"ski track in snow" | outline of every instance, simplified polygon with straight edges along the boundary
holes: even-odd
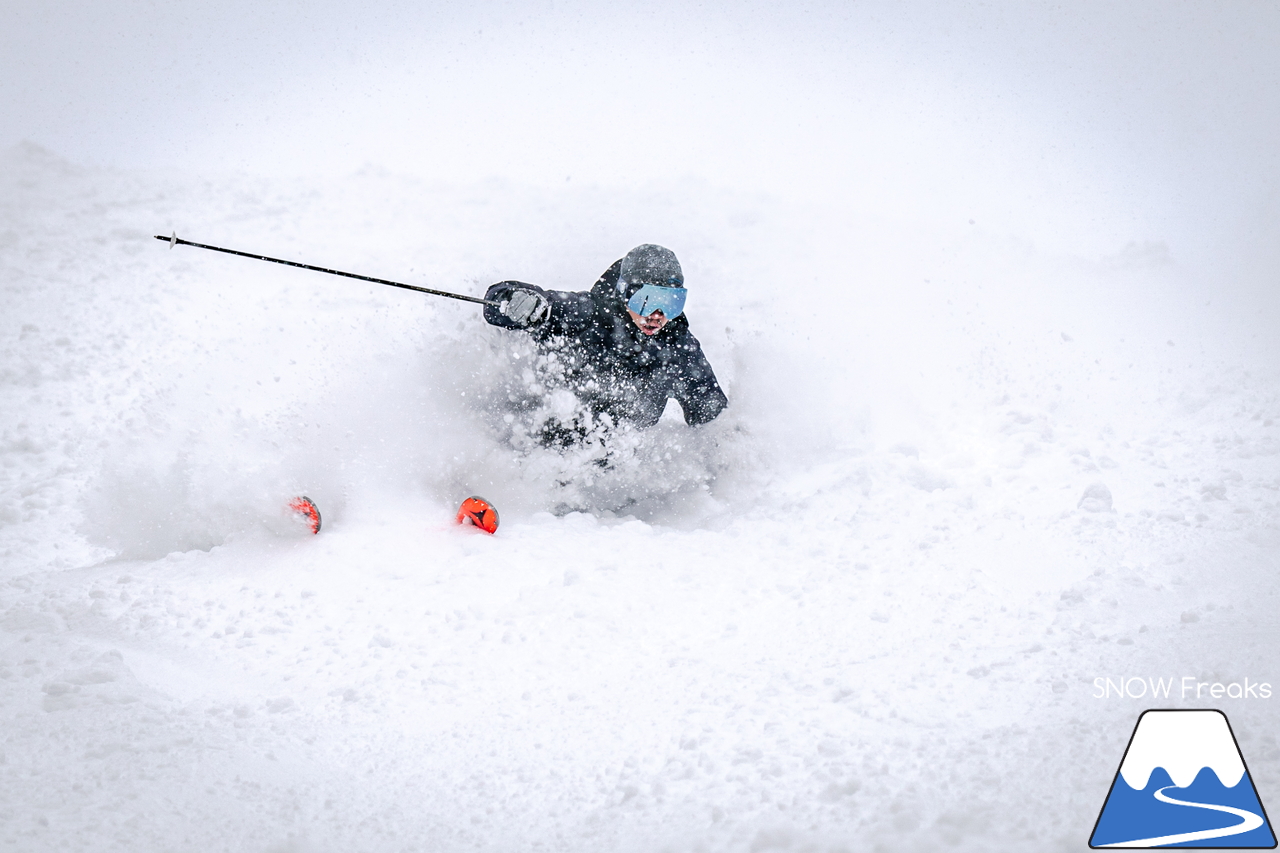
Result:
[[[533,850],[1082,850],[1141,703],[1092,699],[1095,676],[1273,677],[1280,542],[1280,386],[1274,370],[1211,340],[1171,343],[1156,309],[1123,321],[1102,308],[1119,285],[1160,276],[1016,256],[1000,240],[944,235],[937,256],[912,251],[912,233],[894,243],[955,301],[873,293],[899,269],[872,251],[877,233],[845,251],[866,254],[866,315],[838,326],[792,302],[761,319],[775,281],[816,282],[831,256],[764,200],[707,190],[703,202],[674,208],[659,187],[618,206],[617,194],[576,187],[565,214],[546,213],[544,193],[516,186],[434,187],[371,172],[313,185],[93,171],[25,145],[5,154],[0,216],[0,849],[268,851]],[[723,419],[695,435],[664,421],[617,472],[569,496],[597,510],[551,515],[576,462],[504,448],[493,409],[530,353],[459,305],[159,244],[152,233],[179,236],[468,293],[508,276],[576,290],[642,239],[671,243],[687,266],[692,321],[734,403]],[[1279,782],[1272,702],[1232,718],[1263,796]],[[991,294],[1018,292],[1027,270],[1086,288],[1048,320]],[[495,501],[503,520],[496,537],[450,524],[457,501],[474,492]],[[309,538],[275,516],[295,492],[317,499],[326,528]],[[607,502],[647,489],[638,505],[611,513]],[[992,267],[984,297],[962,285]]]

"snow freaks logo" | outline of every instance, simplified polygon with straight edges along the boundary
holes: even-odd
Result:
[[[1093,680],[1094,690],[1093,699],[1114,698],[1168,698],[1177,685],[1182,699],[1193,698],[1270,699],[1272,695],[1271,683],[1251,681],[1247,676],[1242,682],[1232,682],[1228,684],[1203,682],[1192,676],[1184,676],[1178,682],[1171,678],[1135,677],[1115,679],[1099,677]]]
[[[1089,848],[1276,848],[1277,842],[1225,714],[1217,710],[1147,710],[1139,718],[1090,838]]]

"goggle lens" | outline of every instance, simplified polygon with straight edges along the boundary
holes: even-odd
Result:
[[[668,321],[681,314],[684,308],[687,292],[684,288],[648,284],[640,288],[627,302],[628,309],[643,317],[647,317],[660,309]]]

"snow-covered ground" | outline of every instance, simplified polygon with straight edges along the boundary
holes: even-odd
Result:
[[[155,230],[473,293],[510,275],[566,288],[584,286],[669,208],[671,189],[559,199],[573,221],[537,215],[547,195],[515,186],[443,187],[371,174],[299,186],[226,176],[216,181],[79,168],[29,144],[7,152],[4,167],[2,503],[0,842],[15,850],[265,850],[1052,849],[1082,849],[1142,701],[1094,699],[1096,676],[1272,681],[1280,543],[1280,386],[1275,371],[1219,340],[1165,337],[1173,321],[1097,294],[1154,290],[1174,277],[1165,266],[1082,265],[1014,253],[976,231],[909,263],[922,285],[900,300],[886,296],[900,270],[824,275],[834,250],[805,245],[788,278],[775,242],[795,247],[798,212],[723,193],[686,208],[660,232],[687,261],[691,318],[734,403],[722,419],[697,432],[664,421],[594,488],[568,495],[588,511],[557,515],[575,460],[505,446],[488,401],[528,354],[514,336],[485,326],[472,306],[158,243]],[[1263,797],[1280,787],[1274,699],[1225,702]],[[496,537],[450,523],[458,500],[476,491],[496,502],[504,521]],[[278,508],[295,492],[313,496],[326,519],[314,538],[280,521]],[[1083,304],[1017,301],[1012,291],[1048,276]],[[816,298],[846,292],[850,314],[833,316]],[[610,512],[619,493],[640,495],[639,505]]]
[[[741,57],[727,23],[671,30],[648,44],[689,64],[652,71],[672,87],[672,115],[611,148],[592,130],[601,107],[644,92],[643,78],[577,74],[566,36],[491,10],[506,26],[467,32],[436,60],[461,94],[424,99],[460,141],[403,134],[382,97],[413,98],[412,86],[356,84],[409,72],[338,51],[335,77],[361,93],[338,124],[312,108],[327,86],[264,98],[250,120],[221,114],[213,72],[150,94],[180,124],[116,132],[144,153],[67,154],[95,138],[68,117],[39,126],[66,149],[24,141],[0,150],[0,851],[454,851],[1083,850],[1139,713],[1147,707],[1219,707],[1227,713],[1264,806],[1279,801],[1280,349],[1276,344],[1274,154],[1246,150],[1276,118],[1275,89],[1223,82],[1276,60],[1263,27],[1216,53],[1181,52],[1222,72],[1130,74],[1123,133],[1049,122],[1044,102],[972,96],[983,79],[1013,79],[1008,52],[933,79],[910,62],[882,66],[891,38],[857,54],[858,74],[834,64],[847,45],[758,22]],[[521,336],[485,326],[476,306],[155,241],[172,230],[187,239],[473,295],[502,278],[580,290],[638,242],[670,245],[685,266],[691,323],[732,402],[721,419],[691,431],[672,410],[654,430],[620,437],[610,468],[527,444],[508,399],[529,389],[533,351]],[[1273,698],[1097,698],[1096,678],[1270,683]],[[1158,134],[1140,123],[1181,98],[1215,112],[1223,126]],[[452,523],[458,502],[474,493],[494,501],[503,521],[496,537]],[[1152,54],[1138,5],[1106,31],[1124,51]],[[204,55],[168,12],[156,19],[155,50]],[[299,493],[320,505],[325,528],[311,537],[281,511]],[[643,145],[667,134],[692,147],[669,174]],[[112,111],[85,95],[84,122],[138,121],[139,99]],[[962,53],[918,4],[909,34]],[[256,31],[225,72],[239,82],[258,69]],[[445,167],[401,169],[419,145],[435,146]],[[339,168],[330,154],[385,148],[364,167]],[[1195,159],[1211,140],[1236,159]],[[574,42],[594,62],[608,41]],[[142,52],[119,67],[146,77]]]

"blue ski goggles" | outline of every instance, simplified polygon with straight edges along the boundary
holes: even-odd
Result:
[[[661,310],[665,317],[669,320],[681,314],[684,308],[687,292],[684,288],[658,285],[646,284],[639,289],[627,302],[628,309],[645,318],[656,311]]]

